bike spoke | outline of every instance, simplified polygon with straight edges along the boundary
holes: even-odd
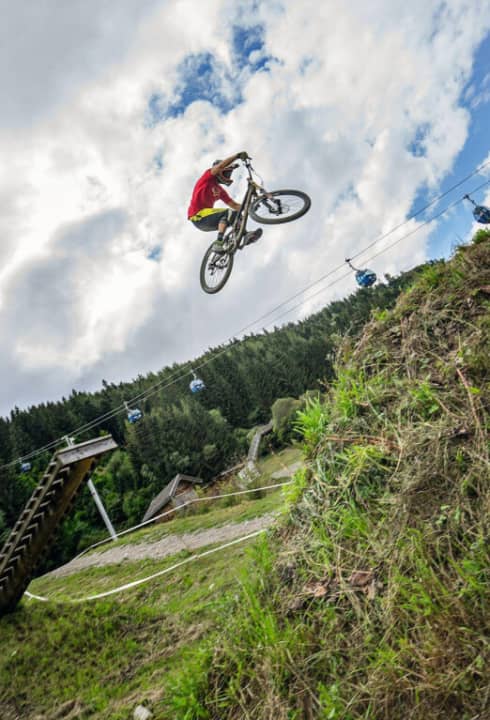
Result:
[[[303,207],[303,202],[300,198],[291,197],[284,199],[278,198],[266,199],[262,201],[260,208],[260,213],[267,217],[282,217],[294,214]]]
[[[226,280],[229,273],[230,257],[229,253],[211,253],[205,265],[203,279],[208,292],[212,292],[215,290],[220,289]]]
[[[282,191],[276,191],[258,198],[253,204],[251,210],[251,216],[258,222],[268,223],[272,224],[286,222],[290,221],[302,216],[309,209],[310,203],[309,197],[301,191],[291,190],[284,190]]]

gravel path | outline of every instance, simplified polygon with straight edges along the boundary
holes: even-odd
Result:
[[[225,542],[270,526],[274,521],[276,516],[273,512],[253,519],[242,522],[181,535],[169,535],[155,542],[114,547],[99,553],[95,553],[79,557],[49,573],[51,577],[63,577],[89,567],[95,567],[150,558],[157,559],[172,555],[184,550],[193,551],[201,547],[220,542]]]
[[[280,479],[290,477],[292,477],[298,469],[304,466],[304,461],[300,461],[293,464],[288,467],[272,473],[271,478],[274,479]]]

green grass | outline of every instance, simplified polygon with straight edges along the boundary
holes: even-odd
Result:
[[[337,720],[479,720],[490,717],[490,687],[485,669],[490,666],[490,590],[488,533],[490,460],[488,438],[490,398],[488,351],[490,244],[487,239],[458,251],[452,263],[428,267],[412,290],[401,298],[395,309],[371,322],[358,346],[346,342],[328,396],[310,405],[299,417],[309,461],[287,493],[293,504],[284,522],[256,556],[260,571],[246,588],[245,597],[225,638],[215,648],[212,663],[204,664],[193,697],[194,717],[290,720],[325,718]]]
[[[297,447],[289,447],[280,451],[272,453],[258,460],[257,465],[262,477],[270,479],[272,474],[280,470],[284,470],[296,463],[303,460],[302,450]],[[281,480],[276,480],[275,482],[281,482]]]
[[[75,698],[82,709],[81,718],[128,718],[131,708],[144,701],[159,707],[159,717],[174,718],[169,692],[178,699],[182,684],[190,691],[182,676],[194,672],[194,666],[220,627],[222,617],[232,612],[244,578],[254,577],[255,560],[245,548],[253,544],[252,540],[189,563],[158,578],[104,600],[75,603],[78,599],[110,590],[166,569],[192,555],[185,551],[160,560],[147,559],[87,569],[59,579],[49,575],[35,579],[28,588],[30,592],[51,599],[48,603],[25,599],[16,613],[1,619],[0,632],[2,655],[0,662],[0,716],[29,718],[45,712],[51,713],[60,705]],[[279,488],[264,495],[252,493],[229,499],[238,504],[225,507],[211,505],[206,512],[182,517],[132,533],[113,544],[102,546],[100,552],[114,546],[157,541],[170,534],[178,535],[245,521],[284,508],[284,492]],[[218,545],[212,545],[195,551],[199,554]]]
[[[490,646],[489,449],[488,438],[490,398],[488,355],[490,244],[487,236],[477,244],[458,250],[453,261],[429,268],[392,311],[371,322],[357,345],[349,341],[338,352],[337,377],[326,395],[298,415],[308,461],[288,489],[247,503],[222,507],[174,521],[181,531],[244,518],[244,513],[286,506],[276,529],[250,542],[186,565],[111,601],[76,605],[23,603],[18,613],[1,620],[0,717],[33,720],[37,713],[52,713],[64,700],[78,699],[85,717],[97,720],[129,718],[135,705],[147,702],[157,718],[177,720],[479,720],[490,718]],[[169,567],[176,558],[88,570],[64,579],[38,578],[32,589],[59,596],[81,596]],[[261,461],[263,477],[298,460],[295,448]],[[168,533],[168,524],[150,531]]]
[[[0,661],[0,714],[1,718],[20,717],[26,720],[42,713],[52,713],[62,703],[76,698],[83,710],[81,717],[116,720],[129,717],[136,705],[146,701],[161,705],[158,717],[174,717],[163,710],[171,704],[166,694],[175,674],[186,673],[188,664],[192,665],[204,639],[209,642],[221,624],[222,618],[235,604],[242,576],[254,577],[254,560],[244,545],[231,547],[224,553],[217,553],[185,566],[168,575],[122,594],[115,599],[77,604],[23,602],[17,612],[1,619],[0,638],[2,650]],[[108,569],[92,569],[58,580],[40,578],[33,583],[33,592],[54,594],[58,597],[78,596],[112,587],[164,568],[175,561],[176,557],[160,562],[133,563]]]
[[[229,524],[243,522],[281,509],[284,499],[281,488],[269,492],[261,498],[259,493],[250,492],[246,494],[214,501],[197,503],[183,510],[175,519],[151,525],[123,536],[117,540],[103,545],[89,552],[90,554],[102,552],[109,548],[157,541],[169,535],[182,535]],[[225,503],[229,504],[223,507]]]

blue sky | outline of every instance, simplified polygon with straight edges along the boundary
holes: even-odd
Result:
[[[147,123],[151,127],[170,118],[180,117],[190,105],[197,101],[208,102],[225,115],[243,101],[241,90],[241,74],[245,71],[253,73],[267,72],[269,64],[275,59],[264,51],[264,26],[255,24],[246,26],[233,25],[231,29],[230,49],[231,53],[231,65],[220,62],[212,52],[194,53],[186,56],[177,67],[177,81],[169,98],[158,92],[152,94],[148,102],[148,116]]]
[[[178,79],[170,99],[158,93],[153,93],[148,102],[148,124],[152,127],[168,119],[182,116],[188,107],[198,101],[208,102],[223,115],[227,114],[243,101],[240,75],[245,70],[251,73],[267,72],[271,63],[281,61],[266,52],[264,39],[265,29],[263,25],[256,24],[247,26],[235,25],[231,28],[231,40],[232,62],[230,68],[219,62],[211,52],[188,55],[177,68]],[[462,89],[460,105],[471,114],[468,138],[455,160],[454,165],[435,188],[422,185],[417,191],[410,213],[416,213],[436,196],[444,193],[468,175],[486,159],[489,151],[488,132],[490,125],[490,37],[487,36],[476,49],[472,75]],[[469,203],[462,203],[440,219],[428,240],[428,258],[449,257],[455,245],[468,236],[474,222]],[[439,203],[432,206],[420,216],[421,221],[429,219],[467,191],[480,186],[484,179],[480,174],[461,188],[456,189]],[[425,124],[418,127],[409,148],[415,157],[425,156],[424,143],[430,128]],[[314,54],[303,59],[300,71],[302,75],[314,60]],[[475,199],[482,203],[486,191],[485,187],[477,192]],[[161,168],[161,155],[157,160]]]
[[[473,72],[462,93],[462,104],[471,114],[468,138],[456,158],[453,169],[448,172],[437,190],[437,195],[442,194],[490,158],[489,130],[490,126],[490,39],[488,35],[480,45],[475,55]],[[437,230],[431,234],[428,247],[429,258],[449,257],[453,247],[460,242],[460,238],[466,239],[473,225],[474,221],[471,211],[471,205],[464,201],[439,222]],[[430,209],[423,217],[428,218],[432,212],[436,213],[450,203],[483,183],[490,177],[479,174],[442,200],[441,204]],[[413,212],[431,199],[427,192],[421,191],[414,202]],[[474,196],[475,202],[482,203],[488,191],[488,186],[478,191]],[[474,104],[479,97],[479,102]]]
[[[0,374],[7,379],[0,390],[0,412],[65,396],[73,389],[97,390],[103,381],[128,380],[176,361],[190,360],[208,348],[227,341],[253,322],[288,297],[296,296],[294,311],[279,321],[297,320],[354,290],[354,278],[334,273],[321,294],[307,298],[300,291],[356,254],[410,214],[446,190],[490,156],[490,0],[383,0],[340,3],[336,0],[207,0],[205,17],[195,11],[195,0],[119,0],[117,15],[97,0],[73,0],[60,11],[58,0],[46,0],[41,4],[9,3],[0,32],[4,62],[0,66],[0,89],[8,103],[0,118],[0,259]],[[298,187],[312,196],[311,211],[297,223],[265,228],[263,239],[238,257],[228,286],[215,297],[204,296],[199,285],[199,264],[211,237],[188,224],[186,214],[193,184],[214,159],[247,149],[267,188]],[[396,274],[430,258],[447,257],[459,236],[466,239],[473,223],[470,205],[460,205],[429,234],[427,227],[390,247],[401,231],[370,249],[376,273]],[[244,172],[238,171],[230,193],[239,200],[244,190]],[[477,178],[446,198],[449,203],[485,179]]]

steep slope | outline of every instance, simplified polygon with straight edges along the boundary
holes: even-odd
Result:
[[[206,386],[205,392],[192,394],[189,389],[192,368],[189,362],[174,365],[118,385],[103,382],[103,390],[94,393],[73,391],[69,398],[24,410],[14,409],[9,420],[0,418],[0,545],[12,528],[49,462],[50,454],[47,450],[38,456],[30,457],[34,449],[50,445],[66,435],[75,436],[77,442],[91,438],[102,429],[111,434],[120,447],[98,470],[97,485],[113,523],[119,527],[129,527],[140,521],[152,499],[179,471],[209,480],[239,460],[246,453],[248,428],[270,421],[271,406],[278,397],[302,395],[307,389],[319,388],[319,381],[331,377],[333,345],[332,336],[359,333],[369,318],[372,308],[391,308],[402,289],[410,284],[419,269],[415,268],[395,278],[386,278],[386,282],[331,303],[319,312],[303,320],[212,348],[191,362]],[[73,512],[63,523],[58,540],[52,547],[44,566],[46,570],[66,561],[106,530],[87,491],[80,493]],[[127,401],[144,415],[137,423],[127,422],[123,404]],[[10,462],[29,454],[30,470]]]
[[[266,720],[334,719],[353,720],[486,720],[490,715],[488,614],[490,587],[488,572],[490,351],[490,233],[479,233],[478,242],[458,250],[451,262],[429,265],[392,311],[379,311],[358,342],[346,341],[337,354],[336,378],[321,402],[312,403],[298,418],[307,457],[307,469],[298,474],[277,529],[264,537],[188,564],[165,577],[106,600],[76,605],[63,603],[161,571],[187,555],[86,570],[66,578],[38,578],[32,590],[60,601],[43,605],[27,602],[0,624],[0,716],[7,718],[125,720],[142,701],[159,720]],[[213,513],[180,522],[209,523]]]
[[[256,552],[263,571],[259,583],[249,583],[226,640],[209,652],[200,677],[183,691],[182,706],[200,708],[180,717],[272,719],[298,718],[476,720],[490,717],[489,654],[489,480],[490,232],[480,232],[471,246],[460,248],[450,262],[429,266],[412,289],[402,296],[393,311],[385,312],[370,323],[358,345],[343,348],[337,378],[324,402],[312,405],[300,418],[312,470],[296,481],[291,510],[281,529]]]
[[[148,703],[155,708],[155,717],[173,717],[174,676],[180,685],[182,678],[193,677],[195,657],[199,657],[201,646],[215,641],[240,591],[239,576],[253,577],[255,570],[253,560],[246,549],[253,540],[233,544],[227,541],[225,550],[219,550],[227,533],[236,539],[236,532],[243,536],[279,511],[285,502],[280,489],[269,493],[255,492],[201,504],[199,512],[178,517],[166,523],[148,526],[126,536],[109,546],[113,551],[124,550],[126,557],[103,558],[105,545],[87,557],[99,557],[102,566],[84,568],[73,574],[59,573],[48,574],[34,581],[28,589],[36,595],[49,598],[48,603],[24,599],[15,612],[0,618],[0,720],[129,720],[137,704]],[[79,601],[88,595],[110,591],[142,579],[142,584],[95,601]],[[144,546],[165,543],[171,555],[145,557]],[[202,547],[204,529],[208,530],[207,545]],[[203,556],[193,561],[193,556],[202,552]]]

